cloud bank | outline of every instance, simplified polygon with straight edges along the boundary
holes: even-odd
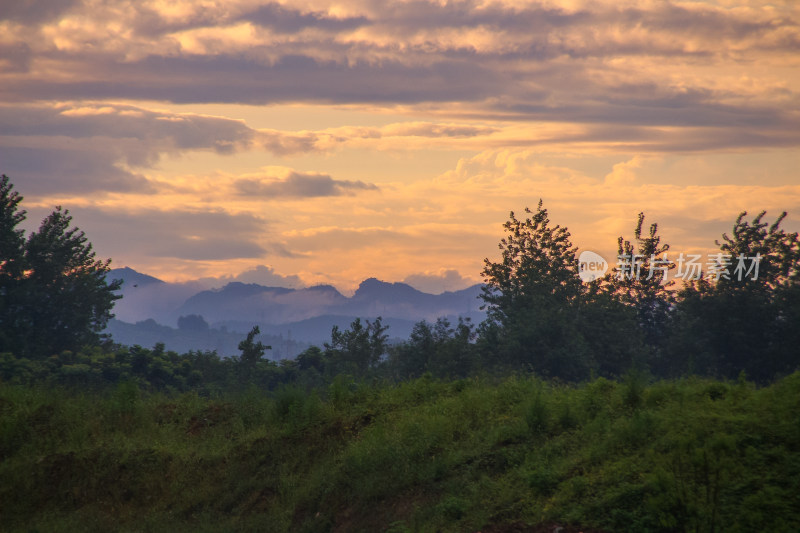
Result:
[[[252,272],[250,279],[300,284],[333,283],[345,290],[375,274],[435,291],[478,282],[483,258],[494,255],[507,213],[544,200],[555,221],[570,226],[579,244],[602,250],[630,228],[640,210],[659,222],[678,247],[708,248],[740,210],[789,210],[788,226],[800,215],[797,170],[800,162],[800,4],[793,1],[506,0],[304,1],[152,2],[67,0],[37,1],[7,0],[0,7],[0,171],[10,176],[37,217],[60,203],[70,208],[101,254],[166,279],[233,279],[231,272]]]

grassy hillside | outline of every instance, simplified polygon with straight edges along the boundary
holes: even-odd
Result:
[[[319,395],[289,388],[270,395],[254,389],[240,395],[210,399],[191,394],[179,396],[142,395],[134,385],[124,383],[105,395],[0,385],[0,527],[5,531],[493,531],[550,531],[556,523],[571,531],[800,531],[800,372],[768,387],[694,379],[645,385],[633,377],[622,384],[600,379],[574,388],[527,378],[441,382],[424,378],[392,386],[361,386],[340,377]]]

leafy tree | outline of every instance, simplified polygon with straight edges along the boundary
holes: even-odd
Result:
[[[27,271],[24,281],[27,317],[29,321],[25,329],[31,333],[27,341],[30,350],[39,354],[77,348],[85,344],[93,344],[99,341],[99,335],[112,315],[113,302],[121,297],[113,292],[120,288],[122,282],[118,280],[107,283],[106,275],[110,269],[110,260],[103,261],[95,259],[95,254],[84,233],[75,227],[70,227],[72,219],[68,211],[57,207],[55,211],[45,218],[38,230],[30,235],[25,246],[25,264]]]
[[[342,331],[336,325],[332,329],[330,343],[324,343],[326,356],[330,359],[337,371],[365,373],[369,369],[375,366],[386,352],[388,336],[385,332],[389,327],[382,325],[382,318],[378,317],[372,322],[366,319],[366,326],[362,323],[360,318],[356,318],[351,324],[349,329]]]
[[[571,303],[583,292],[578,272],[577,250],[571,243],[567,229],[559,226],[551,227],[547,211],[540,200],[535,214],[528,207],[524,211],[532,216],[520,221],[511,211],[509,219],[504,225],[507,234],[499,243],[502,258],[499,262],[492,262],[488,258],[484,260],[485,265],[482,273],[485,283],[482,296],[490,316],[494,320],[504,324],[517,311],[529,309],[546,302]]]
[[[748,215],[746,211],[739,214],[733,228],[731,236],[723,234],[721,243],[716,241],[723,256],[730,256],[731,263],[727,276],[720,276],[717,285],[718,290],[770,290],[791,285],[800,281],[800,243],[797,232],[788,233],[779,226],[788,214],[784,211],[773,224],[761,221],[767,212],[763,211],[750,222],[742,219]]]
[[[619,378],[635,367],[644,366],[643,356],[648,351],[636,308],[624,303],[617,297],[601,286],[598,280],[589,284],[580,309],[579,329],[587,346],[596,363],[595,370],[598,375],[613,378]]]
[[[0,251],[0,296],[3,304],[0,313],[0,339],[6,347],[20,354],[43,357],[65,350],[74,350],[85,344],[96,344],[100,339],[100,333],[112,315],[113,302],[121,297],[113,292],[120,288],[122,281],[107,282],[106,275],[110,269],[110,260],[98,261],[84,233],[71,225],[72,219],[68,211],[59,207],[44,219],[40,227],[25,240],[23,232],[15,228],[24,218],[25,212],[17,210],[22,198],[14,191],[7,177],[3,176],[0,183],[0,237],[3,247]]]
[[[653,222],[650,226],[648,237],[642,237],[645,215],[640,211],[634,234],[636,246],[630,241],[626,240],[621,235],[618,239],[618,253],[619,265],[609,279],[616,292],[624,301],[634,302],[649,302],[655,300],[668,298],[669,294],[668,288],[675,283],[668,280],[668,272],[676,266],[665,257],[670,248],[669,244],[661,244],[661,237],[657,235],[658,224]]]
[[[255,341],[255,337],[260,334],[260,328],[255,325],[247,335],[246,339],[239,343],[238,348],[241,351],[240,360],[243,365],[247,367],[254,367],[257,362],[264,356],[266,350],[271,349],[271,346],[266,346],[260,341]]]
[[[420,321],[415,324],[408,340],[396,346],[392,349],[389,362],[393,372],[402,379],[408,379],[418,377],[429,371],[430,362],[434,355],[438,345],[443,340],[437,337],[436,329],[426,321]]]
[[[272,346],[266,346],[260,341],[256,341],[255,337],[260,334],[260,327],[254,326],[243,341],[239,343],[238,347],[241,352],[238,362],[238,378],[242,382],[258,383],[264,385],[271,380],[272,375],[264,365],[259,363],[267,350]],[[266,366],[274,366],[274,364],[268,361]]]
[[[661,243],[661,238],[657,233],[659,224],[651,223],[647,237],[643,237],[644,213],[640,212],[634,232],[635,242],[627,241],[621,235],[618,240],[618,266],[605,277],[605,287],[617,300],[635,309],[639,326],[653,358],[658,359],[660,355],[659,351],[665,332],[674,300],[674,296],[669,287],[674,286],[674,281],[668,280],[670,270],[675,269],[675,264],[666,256],[671,246]]]
[[[18,208],[23,197],[13,190],[13,186],[6,175],[1,175],[0,180],[0,349],[18,349],[16,336],[20,326],[19,321],[20,305],[18,299],[19,285],[24,272],[24,231],[16,228],[25,218],[25,211]]]
[[[476,368],[475,351],[473,343],[476,336],[473,325],[469,320],[459,317],[458,324],[453,327],[447,319],[438,318],[434,328],[436,334],[437,346],[429,363],[429,368],[433,375],[446,378],[456,378],[469,376]]]
[[[742,371],[755,380],[763,382],[791,372],[800,367],[800,334],[797,327],[800,317],[800,241],[796,232],[788,233],[779,227],[787,213],[782,213],[772,225],[762,220],[766,213],[762,212],[751,221],[743,220],[747,213],[743,211],[735,221],[731,235],[723,234],[714,275],[690,283],[680,292],[668,341],[672,374],[690,372],[734,378]]]
[[[312,369],[314,369],[321,374],[324,370],[326,365],[326,359],[321,349],[316,346],[311,346],[296,356],[296,359],[300,370],[305,371]]]
[[[1,175],[0,180],[0,254],[0,274],[3,280],[16,277],[21,273],[24,238],[24,231],[16,228],[25,218],[26,211],[18,209],[23,197],[13,190],[13,186],[6,175]]]
[[[568,230],[557,225],[553,228],[540,200],[535,213],[526,208],[527,218],[520,220],[512,212],[504,227],[507,235],[500,241],[501,259],[497,263],[486,259],[482,274],[485,284],[482,295],[487,311],[487,320],[481,328],[483,350],[496,364],[527,367],[543,375],[558,376],[567,379],[581,379],[588,376],[593,362],[578,328],[580,300],[585,289],[580,279],[575,247],[571,243]]]
[[[474,371],[476,366],[474,345],[475,335],[473,325],[467,320],[460,318],[457,326],[453,327],[447,318],[439,318],[434,325],[422,320],[415,325],[409,339],[395,347],[391,354],[389,364],[393,372],[403,379],[418,377],[429,371],[434,376],[446,378],[464,377]]]

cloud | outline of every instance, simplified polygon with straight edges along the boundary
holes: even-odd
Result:
[[[409,137],[413,136],[424,137],[466,137],[485,136],[493,133],[499,131],[497,127],[462,124],[454,124],[423,122],[406,122],[388,125],[375,132],[379,136],[398,136]]]
[[[0,72],[23,73],[28,71],[31,63],[32,55],[31,49],[25,42],[19,41],[8,43],[0,43]]]
[[[450,1],[310,0],[261,3],[245,0],[224,2],[10,1],[0,7],[0,162],[36,210],[49,202],[75,206],[78,224],[99,236],[98,251],[172,279],[241,272],[261,263],[305,281],[358,281],[377,272],[426,284],[479,273],[482,258],[493,254],[507,213],[544,199],[554,221],[567,223],[581,241],[613,247],[617,235],[630,231],[640,209],[691,244],[714,239],[691,225],[735,215],[742,208],[797,209],[796,154],[800,139],[800,77],[800,8],[797,2],[637,0]]]
[[[312,152],[321,150],[318,144],[321,140],[320,136],[313,132],[303,132],[297,133],[285,132],[274,130],[259,130],[256,134],[256,144],[269,152],[278,155],[289,155]]]
[[[263,240],[267,224],[263,219],[251,214],[231,214],[219,209],[199,210],[172,209],[168,211],[153,209],[130,210],[126,209],[106,209],[99,207],[76,207],[70,210],[74,218],[74,223],[84,231],[100,255],[114,257],[115,263],[132,264],[154,258],[196,261],[218,261],[243,258],[247,259],[264,257],[267,253]]]
[[[575,168],[586,165],[575,162],[569,167],[558,166],[533,150],[494,150],[463,159],[454,170],[439,176],[440,187],[461,191],[456,205],[473,213],[479,213],[479,203],[489,206],[506,206],[515,211],[534,206],[542,197],[553,222],[568,225],[577,244],[612,251],[616,237],[623,234],[630,235],[638,212],[645,211],[650,222],[661,222],[659,228],[675,246],[712,248],[719,220],[733,221],[741,210],[800,213],[800,187],[790,179],[789,160],[776,162],[773,170],[783,171],[772,180],[755,180],[749,171],[759,167],[753,161],[741,173],[735,169],[747,162],[747,158],[706,162],[695,156],[635,157],[608,163],[608,171],[593,178]],[[768,161],[779,156],[766,152],[761,160]],[[680,242],[671,241],[672,236],[679,236]],[[731,171],[726,173],[724,165],[731,165]],[[436,197],[436,193],[428,192],[427,197]],[[709,221],[708,227],[700,221]]]
[[[369,23],[368,17],[362,16],[338,18],[330,16],[323,12],[303,11],[292,9],[275,2],[261,5],[254,10],[241,14],[236,20],[247,21],[267,28],[278,33],[294,33],[309,28],[333,32],[354,29]]]
[[[280,35],[297,33],[307,29],[332,33],[356,29],[371,22],[364,15],[339,17],[330,15],[324,11],[296,9],[288,5],[275,2],[264,3],[255,7],[250,3],[227,2],[226,9],[214,9],[210,6],[193,11],[185,9],[177,16],[168,9],[159,11],[160,6],[137,5],[133,11],[133,24],[138,34],[152,38],[159,36],[217,27],[228,27],[244,23],[248,23]]]
[[[325,174],[303,173],[292,170],[285,170],[285,177],[245,178],[239,179],[234,182],[234,186],[238,194],[254,197],[300,197],[307,198],[316,197],[337,196],[345,194],[352,194],[359,191],[379,190],[376,185],[360,181],[336,180]]]
[[[61,104],[57,105],[0,106],[0,156],[5,172],[22,184],[26,192],[37,195],[65,193],[116,192],[155,193],[158,187],[139,170],[153,167],[164,154],[176,154],[191,150],[204,150],[225,154],[245,149],[254,140],[255,132],[239,121],[224,118],[159,112],[133,106],[112,104]]]
[[[87,66],[84,79],[76,79],[66,73],[62,79],[46,79],[33,75],[25,79],[10,80],[0,88],[0,98],[9,101],[72,99],[105,99],[109,98],[163,100],[178,103],[244,103],[257,105],[287,102],[391,103],[480,100],[490,96],[498,88],[498,78],[507,78],[504,74],[476,63],[442,61],[421,65],[410,65],[395,57],[373,65],[367,58],[344,62],[306,52],[293,51],[265,61],[263,55],[276,53],[273,47],[252,46],[244,53],[184,54],[180,56],[149,55],[137,61],[121,62],[102,61],[102,73]],[[83,62],[84,58],[76,57],[72,61]]]
[[[303,282],[298,276],[293,274],[287,275],[278,274],[272,266],[264,265],[259,265],[235,275],[228,275],[216,277],[200,278],[197,282],[208,288],[216,288],[221,287],[231,282],[249,283],[272,287],[301,288],[305,286]]]
[[[63,193],[116,192],[155,193],[158,189],[157,185],[143,174],[143,170],[155,167],[164,155],[175,155],[191,151],[208,151],[224,155],[250,150],[262,150],[281,155],[317,150],[315,134],[252,129],[240,120],[196,114],[183,114],[152,110],[130,105],[99,103],[77,103],[50,105],[0,105],[0,160],[4,172],[23,185],[27,193],[39,195]],[[342,187],[355,186],[342,183]]]
[[[352,251],[372,248],[395,249],[399,246],[413,243],[416,239],[402,229],[391,227],[330,227],[317,227],[301,230],[291,230],[284,233],[294,249],[327,253],[332,251],[339,252],[347,250]]]
[[[74,6],[82,3],[78,0],[4,0],[0,5],[0,21],[5,20],[20,22],[24,24],[36,24],[51,20],[62,15]]]
[[[64,19],[37,32],[11,25],[0,48],[7,51],[1,67],[20,74],[2,79],[0,98],[10,102],[37,99],[141,99],[187,103],[216,102],[262,104],[302,102],[316,104],[340,103],[438,106],[437,113],[494,120],[540,121],[631,128],[622,141],[638,146],[635,127],[668,128],[721,128],[708,134],[702,149],[798,145],[800,119],[786,112],[800,101],[796,83],[780,73],[797,59],[800,42],[800,12],[790,4],[769,7],[751,4],[732,9],[723,3],[634,2],[504,3],[414,1],[408,2],[360,2],[343,6],[325,1],[299,5],[273,2],[254,7],[250,2],[200,6],[187,3],[171,10],[156,4],[57,2],[52,9]],[[273,130],[256,133],[240,126],[240,133],[273,153],[284,155],[317,151],[323,138],[306,132],[284,135]],[[473,136],[486,134],[457,126],[428,130],[419,125],[411,134],[419,136]],[[738,82],[742,75],[752,76],[751,63],[777,69],[762,76],[764,86],[745,88]],[[14,1],[5,7],[9,17],[36,23],[28,2]],[[222,135],[225,141],[209,148],[235,151],[238,140]],[[192,118],[189,123],[204,132],[215,127]],[[686,143],[674,142],[660,149],[684,150]],[[128,21],[137,29],[133,32],[121,32]]]
[[[234,276],[233,280],[245,283],[255,283],[267,286],[276,286],[292,288],[298,288],[303,286],[303,283],[298,276],[294,275],[285,276],[277,273],[271,266],[259,265],[258,266]]]
[[[32,147],[20,146],[0,146],[0,161],[3,173],[7,174],[18,186],[21,194],[39,196],[62,193],[86,194],[98,191],[135,193],[140,194],[153,194],[158,190],[149,179],[140,174],[121,168],[117,165],[118,159],[114,150],[105,151],[97,145],[75,145],[62,148],[48,148],[43,141],[41,146]]]
[[[54,105],[0,106],[0,135],[21,137],[50,136],[61,136],[79,139],[109,138],[119,142],[135,142],[126,155],[129,164],[146,164],[156,158],[156,153],[194,149],[209,149],[221,153],[229,153],[249,145],[256,133],[241,121],[226,118],[155,111],[129,105],[99,103]]]
[[[457,270],[451,269],[441,269],[434,272],[417,273],[408,276],[402,281],[422,291],[433,294],[438,294],[447,291],[455,291],[466,288],[475,284],[475,281],[461,275]]]
[[[629,161],[615,164],[611,172],[605,176],[604,183],[611,186],[620,186],[631,185],[636,182],[636,170],[642,168],[644,161],[640,156],[636,156]]]

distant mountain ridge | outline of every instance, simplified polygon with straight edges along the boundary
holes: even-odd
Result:
[[[117,279],[121,279],[123,282],[123,287],[136,286],[144,286],[154,284],[164,284],[165,282],[157,278],[136,271],[128,267],[124,267],[117,269],[113,269],[107,274],[106,278],[110,280]]]
[[[253,319],[270,324],[285,324],[325,315],[397,318],[408,320],[434,319],[439,316],[467,314],[477,310],[480,285],[454,292],[446,292],[439,295],[424,293],[404,283],[388,283],[371,278],[362,282],[352,297],[346,297],[333,287],[322,286],[299,289],[290,289],[232,282],[219,289],[203,291],[189,298],[176,310],[179,315],[196,314],[201,315],[211,322],[220,322]]]
[[[485,317],[480,301],[481,285],[477,284],[464,289],[435,295],[423,292],[405,283],[381,281],[374,277],[364,280],[351,297],[343,295],[333,286],[321,285],[298,289],[265,286],[253,283],[231,282],[219,288],[210,289],[197,282],[169,283],[126,267],[109,271],[106,279],[122,279],[124,283],[120,292],[124,297],[115,304],[116,322],[108,328],[110,333],[123,337],[128,345],[141,336],[143,346],[152,341],[155,330],[151,321],[141,327],[141,335],[137,336],[136,323],[142,324],[151,319],[159,324],[175,328],[180,316],[200,315],[212,326],[245,333],[253,325],[260,325],[263,333],[285,334],[301,343],[319,343],[329,338],[332,325],[348,325],[354,318],[374,319],[380,316],[390,327],[389,336],[406,338],[414,323],[424,320],[433,321],[440,317],[446,317],[455,323],[460,316],[478,323]],[[206,343],[197,335],[198,349],[215,349],[204,347]],[[186,344],[186,331],[181,336],[181,347]]]

